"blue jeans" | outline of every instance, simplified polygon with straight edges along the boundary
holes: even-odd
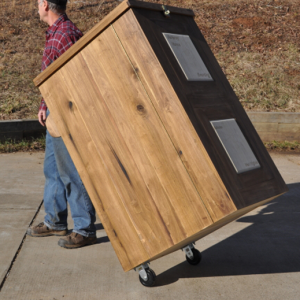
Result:
[[[44,221],[45,225],[54,230],[62,230],[67,229],[67,215],[68,217],[67,202],[69,204],[74,225],[73,231],[84,236],[96,236],[96,229],[94,223],[96,219],[95,210],[85,188],[63,141],[62,138],[53,138],[47,131],[46,136],[46,147],[44,165],[44,172],[46,180],[44,191],[44,204],[46,215]]]

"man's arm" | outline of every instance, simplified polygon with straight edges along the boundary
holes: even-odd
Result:
[[[38,115],[38,119],[39,121],[42,126],[45,126],[46,118],[46,110],[39,110]]]
[[[44,55],[42,69],[45,69],[47,67],[55,60],[73,45],[82,35],[81,33],[76,36],[77,35],[71,34],[67,34],[60,31],[56,33],[55,42],[51,45],[55,46],[51,48],[51,52],[47,54],[45,52]],[[39,121],[42,126],[45,126],[46,118],[46,112],[47,108],[46,104],[42,98],[42,100],[39,108],[38,117]]]

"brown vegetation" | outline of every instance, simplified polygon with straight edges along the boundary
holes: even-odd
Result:
[[[39,138],[34,138],[24,139],[20,141],[18,141],[11,139],[7,139],[6,141],[2,142],[0,140],[0,153],[4,153],[25,152],[31,152],[44,151],[45,149],[45,137],[41,137]]]
[[[283,152],[294,153],[300,153],[300,143],[296,141],[294,142],[286,142],[288,141],[282,142],[275,141],[271,142],[265,142],[264,144],[268,151],[271,152],[278,152],[285,153]]]
[[[249,110],[279,111],[300,112],[300,2],[296,0],[218,0],[214,1],[202,0],[152,0],[152,2],[194,9],[196,16],[196,21],[244,107]],[[34,87],[32,80],[39,72],[44,43],[44,33],[47,27],[39,21],[36,0],[2,0],[0,7],[0,119],[36,118],[39,102],[41,98],[38,89]],[[83,0],[69,2],[68,15],[85,34],[90,29],[121,2],[117,0]]]

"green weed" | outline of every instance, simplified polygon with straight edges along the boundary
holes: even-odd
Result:
[[[38,138],[24,139],[20,141],[16,141],[12,139],[8,139],[4,141],[0,142],[0,153],[6,153],[19,152],[19,151],[23,152],[44,151],[45,149],[45,136]]]
[[[269,150],[282,151],[289,151],[300,152],[300,142],[295,141],[293,142],[283,141],[285,142],[274,141],[272,142],[264,142],[265,147]]]

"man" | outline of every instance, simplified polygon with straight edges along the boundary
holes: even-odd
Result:
[[[46,179],[44,193],[44,204],[46,215],[43,222],[35,226],[30,227],[27,231],[28,235],[35,237],[52,236],[50,235],[63,236],[67,235],[67,203],[69,203],[74,224],[73,232],[58,241],[59,245],[66,248],[76,248],[96,243],[95,214],[95,210],[69,154],[61,138],[53,138],[47,131],[46,138],[46,148],[44,166],[44,173]],[[67,0],[38,0],[38,4],[40,20],[46,22],[49,26],[46,32],[46,42],[42,62],[42,71],[46,68],[76,42],[83,35],[80,31],[68,18],[65,12],[66,8]],[[42,99],[38,115],[39,122],[44,126],[49,112],[44,101]]]

